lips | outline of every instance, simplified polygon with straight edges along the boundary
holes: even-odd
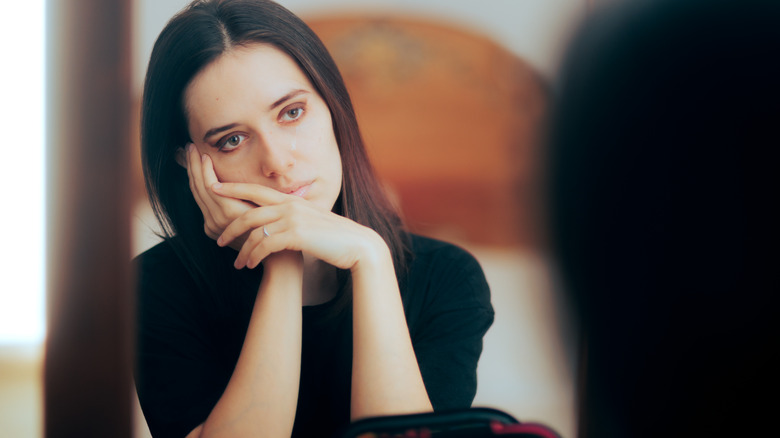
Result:
[[[313,181],[312,181],[294,186],[290,189],[283,191],[286,193],[291,195],[300,197],[304,197],[311,187]]]

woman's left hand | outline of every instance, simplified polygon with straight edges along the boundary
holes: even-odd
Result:
[[[285,250],[300,251],[342,269],[355,269],[361,260],[389,255],[389,250],[383,239],[373,230],[344,217],[323,209],[297,196],[285,194],[261,185],[244,183],[219,183],[212,186],[213,191],[222,196],[251,202],[259,206],[243,214],[228,225],[217,241],[220,246],[230,245],[233,240],[249,232],[249,236],[241,248],[234,264],[237,269],[245,267],[254,268],[268,255]]]

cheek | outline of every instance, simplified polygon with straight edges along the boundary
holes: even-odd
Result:
[[[343,169],[341,159],[339,154],[336,150],[336,155],[334,161],[334,172],[336,172],[338,176],[337,178],[340,186],[343,181]]]
[[[323,152],[321,155],[321,162],[327,167],[327,171],[331,179],[338,185],[339,191],[343,177],[343,168],[340,154],[338,146],[333,136],[323,136],[322,141]]]
[[[215,173],[219,182],[252,182],[251,174],[248,168],[248,160],[236,160],[240,162],[236,163],[228,157],[222,158],[218,157],[213,158]]]
[[[306,149],[306,152],[315,156],[319,159],[329,159],[334,152],[338,156],[338,150],[332,125],[329,117],[321,117],[312,123],[300,125],[296,130],[296,134],[293,139],[294,144],[297,150]]]

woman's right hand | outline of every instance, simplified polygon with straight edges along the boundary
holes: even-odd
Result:
[[[230,223],[248,211],[259,206],[248,201],[217,195],[210,187],[218,181],[211,158],[206,154],[200,154],[195,146],[190,143],[186,149],[186,164],[191,192],[203,214],[204,220],[204,231],[212,240],[217,240]],[[290,269],[302,271],[302,254],[297,251],[282,251],[266,258],[264,262],[265,268],[273,270],[275,266],[279,266],[278,270],[283,270],[282,266],[286,266]],[[239,252],[249,236],[249,231],[228,245]]]
[[[218,181],[210,156],[206,154],[201,155],[197,149],[192,143],[188,143],[185,148],[186,160],[186,167],[189,179],[189,186],[194,198],[204,217],[204,231],[209,238],[216,240],[229,224],[246,212],[257,206],[246,201],[216,195],[210,187]],[[249,233],[230,243],[230,247],[236,250],[240,250],[247,238]]]

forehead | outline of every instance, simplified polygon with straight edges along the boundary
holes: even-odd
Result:
[[[269,105],[291,90],[298,89],[313,91],[311,84],[296,62],[286,53],[271,45],[265,44],[254,44],[246,46],[238,46],[222,54],[195,76],[185,90],[184,101],[188,118],[199,118],[207,114],[218,113],[240,104],[252,104],[267,109]]]

